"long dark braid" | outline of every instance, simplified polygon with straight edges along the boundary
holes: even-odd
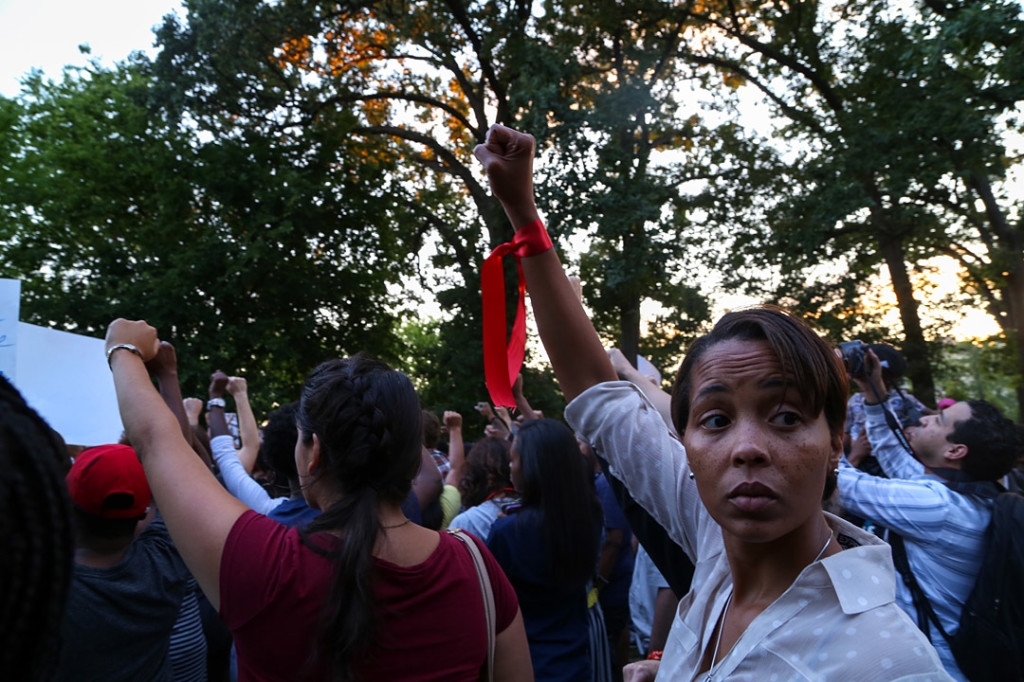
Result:
[[[378,506],[380,500],[400,505],[407,496],[420,462],[420,405],[409,378],[378,361],[361,355],[322,363],[308,377],[296,417],[304,444],[311,444],[315,433],[321,447],[316,481],[326,480],[342,496],[302,532],[305,544],[313,550],[334,560],[335,575],[328,599],[321,614],[320,635],[316,655],[329,661],[333,680],[353,680],[355,663],[372,646],[376,618],[371,583],[372,551],[381,527]],[[321,531],[341,533],[337,543],[315,534]]]
[[[62,440],[26,403],[10,383],[0,375],[0,643],[0,669],[11,679],[49,679],[56,663],[61,620],[69,586],[73,559],[73,537],[70,518],[70,504],[64,478],[67,467],[67,455]]]

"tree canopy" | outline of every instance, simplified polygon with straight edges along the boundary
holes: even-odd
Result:
[[[625,0],[613,3],[438,0],[330,2],[234,0],[186,0],[184,17],[169,16],[156,33],[161,51],[153,61],[137,55],[116,67],[69,71],[58,83],[30,77],[21,96],[0,103],[0,274],[22,278],[28,320],[94,335],[115,315],[142,315],[192,351],[181,354],[189,382],[218,367],[265,378],[267,402],[290,399],[304,372],[326,355],[362,350],[408,363],[430,407],[467,406],[484,397],[480,343],[479,268],[485,253],[512,233],[471,154],[495,122],[534,132],[540,145],[538,194],[551,232],[585,280],[585,296],[599,330],[628,354],[642,351],[667,371],[711,315],[707,279],[799,310],[838,340],[853,334],[902,342],[918,397],[934,400],[932,364],[941,348],[921,320],[914,275],[930,257],[950,256],[964,268],[964,295],[986,308],[1002,328],[1024,410],[1024,233],[1020,199],[1007,184],[1022,168],[1008,140],[1021,129],[1022,12],[1009,0],[907,3],[847,1]],[[881,330],[864,293],[879,265],[886,267],[899,305],[902,330]],[[415,320],[421,299],[435,299],[445,313],[437,320]],[[538,393],[554,395],[549,376],[537,374]],[[643,303],[657,303],[657,319],[640,320]]]

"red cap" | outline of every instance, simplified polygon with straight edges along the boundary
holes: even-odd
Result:
[[[142,466],[133,448],[118,444],[109,444],[88,449],[78,454],[66,478],[70,497],[75,504],[88,514],[110,519],[134,518],[144,516],[151,500],[151,492]],[[111,495],[120,496],[108,501]]]

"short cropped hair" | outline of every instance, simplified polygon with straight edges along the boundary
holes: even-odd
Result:
[[[699,338],[690,346],[673,384],[671,403],[671,414],[673,423],[681,437],[684,433],[689,419],[692,374],[699,361],[708,350],[720,343],[731,340],[766,342],[788,378],[798,387],[800,397],[812,415],[823,412],[833,440],[842,437],[845,420],[849,386],[845,369],[831,346],[805,323],[787,312],[771,306],[761,306],[727,313],[716,324],[711,332]],[[836,484],[834,473],[830,472],[826,480],[825,497],[831,496]]]
[[[991,481],[997,480],[1005,475],[1012,469],[1024,450],[1024,428],[1016,424],[1006,417],[992,404],[984,400],[971,400],[967,403],[971,411],[971,418],[957,421],[952,431],[947,437],[948,442],[967,446],[968,452],[961,462],[961,470],[973,479]]]

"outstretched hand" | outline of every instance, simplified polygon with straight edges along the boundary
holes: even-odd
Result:
[[[139,350],[143,362],[148,362],[156,356],[160,349],[160,341],[157,335],[157,330],[142,320],[135,321],[118,318],[108,326],[105,342],[105,351],[119,344],[130,344]]]
[[[533,162],[535,143],[533,136],[501,125],[494,125],[488,131],[485,143],[474,148],[474,154],[487,173],[492,192],[501,202],[515,230],[537,219],[533,187]]]

